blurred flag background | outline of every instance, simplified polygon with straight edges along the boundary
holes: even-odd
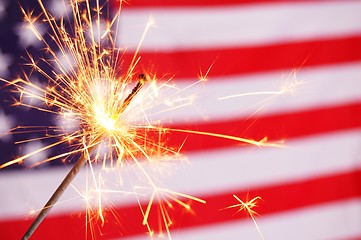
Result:
[[[185,106],[162,116],[165,126],[231,135],[259,140],[265,137],[272,142],[285,142],[283,147],[255,147],[224,139],[193,135],[173,134],[169,136],[169,143],[186,140],[182,151],[188,160],[173,164],[163,183],[169,189],[193,195],[206,200],[207,204],[192,204],[192,213],[186,213],[179,206],[170,212],[173,220],[171,234],[174,239],[261,239],[249,215],[236,209],[219,210],[238,203],[233,194],[246,201],[258,196],[262,198],[258,203],[256,220],[265,239],[361,239],[361,1],[349,0],[330,1],[282,0],[167,0],[129,0],[123,4],[118,37],[119,46],[127,49],[123,57],[124,64],[128,63],[138,44],[145,26],[151,17],[156,25],[150,29],[141,47],[139,66],[165,79],[170,78],[181,89],[195,82],[209,70],[207,80],[178,94]],[[0,239],[20,239],[31,222],[30,210],[41,208],[70,168],[56,161],[34,169],[28,169],[30,164],[55,154],[49,150],[19,165],[0,170]],[[26,55],[25,49],[41,58],[38,50],[44,47],[22,22],[23,17],[16,1],[0,0],[0,78],[13,79],[22,74],[21,57]],[[20,125],[53,126],[55,121],[45,113],[18,107],[11,107],[11,93],[1,84],[0,133],[0,164],[46,145],[46,140],[17,145],[14,141],[37,137],[36,133],[21,136],[4,134],[13,127]],[[74,189],[70,187],[36,232],[33,239],[84,239],[86,230],[83,203]],[[136,201],[114,195],[113,208],[119,217],[96,229],[98,239],[148,239]],[[69,14],[69,9],[59,0],[44,2],[55,17]],[[35,1],[20,1],[24,9],[38,11]],[[47,81],[34,73],[30,79],[42,86]],[[46,37],[48,30],[46,26],[38,25],[39,33]],[[192,104],[183,98],[191,96]],[[263,95],[247,94],[264,91]],[[82,185],[81,175],[76,179]],[[116,3],[111,9],[116,11]]]

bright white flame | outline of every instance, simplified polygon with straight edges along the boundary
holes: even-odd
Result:
[[[98,124],[99,124],[109,131],[114,130],[117,118],[113,116],[110,116],[109,113],[107,113],[103,106],[95,105],[93,111],[94,109],[95,118]]]

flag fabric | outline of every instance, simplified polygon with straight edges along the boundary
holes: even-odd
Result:
[[[184,106],[172,111],[161,113],[161,109],[154,110],[166,127],[233,136],[274,143],[274,146],[258,147],[228,139],[197,134],[172,133],[167,137],[170,143],[184,144],[181,150],[187,161],[172,163],[163,179],[165,188],[204,199],[207,204],[191,203],[191,211],[186,212],[180,207],[174,207],[170,212],[173,223],[170,229],[172,239],[263,239],[312,239],[361,239],[361,2],[350,0],[343,1],[267,0],[201,0],[197,1],[183,0],[129,0],[122,5],[117,37],[120,47],[126,49],[121,59],[125,65],[130,62],[150,18],[156,23],[147,33],[139,52],[141,59],[138,66],[174,83],[179,97]],[[35,169],[29,169],[27,164],[0,169],[0,239],[20,239],[33,219],[29,212],[42,207],[70,169],[58,163],[50,163]],[[17,3],[10,1],[0,1],[0,17],[2,37],[0,41],[0,71],[3,78],[13,78],[22,71],[18,63],[21,55],[25,54],[24,47],[33,52],[42,47],[22,26],[22,17]],[[74,188],[69,188],[35,233],[33,239],[85,239],[87,230],[84,214],[84,202]],[[110,215],[110,222],[96,228],[96,239],[150,239],[146,226],[142,225],[142,215],[133,197],[110,196],[115,217]],[[52,120],[44,113],[12,107],[10,93],[1,88],[0,132],[4,133],[16,125],[49,125]],[[24,137],[1,134],[1,163],[41,147],[46,141],[21,145],[13,144]],[[256,226],[247,211],[240,211],[236,208],[223,209],[239,203],[233,194],[244,202],[260,195],[255,212]],[[54,0],[47,5],[60,15],[67,11]],[[78,184],[84,184],[82,172],[77,178]],[[164,236],[154,235],[154,239],[169,238],[163,230]],[[52,152],[45,152],[39,159],[49,157]],[[191,85],[203,76],[205,81]],[[32,1],[28,1],[29,7],[34,8]],[[118,5],[114,3],[112,7],[115,12]],[[42,29],[41,34],[46,35],[46,29]],[[151,221],[158,222],[156,215]]]

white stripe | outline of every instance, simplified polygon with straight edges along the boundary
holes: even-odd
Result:
[[[234,148],[189,155],[189,162],[179,161],[173,161],[151,166],[144,166],[158,186],[167,188],[171,190],[198,196],[237,189],[242,189],[246,190],[251,188],[289,182],[361,168],[361,162],[358,158],[361,139],[361,128],[360,130],[348,131],[309,138],[305,138],[287,142],[287,148]],[[5,172],[0,177],[0,191],[3,195],[0,199],[0,219],[15,217],[23,217],[33,208],[41,208],[67,173],[63,168],[43,171],[33,171],[20,173]],[[143,186],[147,183],[138,168],[130,167],[121,171],[122,187],[119,181],[119,174],[110,172],[103,174],[103,180],[111,189],[133,191],[130,182],[137,186]],[[78,211],[84,208],[84,202],[76,192],[70,188],[61,199],[68,202],[61,203],[53,209],[52,213],[68,211]],[[131,203],[136,204],[134,195],[119,193],[105,194],[109,201],[118,206],[127,205]],[[82,171],[73,183],[82,192],[85,188],[85,171]],[[146,201],[147,197],[139,195],[140,199]]]
[[[239,148],[235,147],[224,150],[210,151],[203,153],[191,154],[189,157],[190,165],[183,165],[175,170],[168,180],[171,184],[170,188],[181,192],[185,192],[193,194],[206,194],[225,191],[235,189],[248,189],[256,187],[263,187],[275,184],[286,183],[339,172],[350,171],[361,167],[361,160],[355,157],[359,152],[359,146],[361,139],[361,129],[334,134],[326,134],[310,138],[302,138],[298,140],[287,141],[285,148]]]
[[[142,102],[149,105],[144,106],[147,117],[152,120],[157,121],[161,120],[163,124],[169,122],[180,122],[225,119],[223,118],[249,117],[253,114],[259,113],[263,115],[297,111],[305,109],[330,106],[361,101],[361,83],[360,79],[361,73],[361,62],[347,64],[329,65],[307,69],[302,69],[296,73],[296,77],[290,76],[291,72],[275,72],[264,74],[245,75],[218,79],[213,79],[210,77],[209,81],[187,88],[190,82],[176,82],[177,89],[170,88],[164,91],[159,91],[159,98]],[[282,94],[245,96],[219,100],[218,98],[239,94],[266,91],[279,91],[284,86],[295,80],[300,84],[295,87],[293,92],[286,92]],[[138,119],[134,116],[139,110],[130,112],[133,119]],[[177,108],[177,106],[185,104],[183,107]],[[143,94],[144,96],[148,93],[144,90]],[[144,117],[142,113],[138,117],[140,118]],[[134,105],[138,102],[134,100]]]
[[[294,211],[266,216],[256,216],[257,221],[264,239],[272,240],[273,239],[311,240],[328,239],[350,239],[361,236],[361,230],[360,226],[361,218],[361,199],[352,199],[350,200],[301,209]],[[238,221],[229,223],[221,223],[216,225],[193,228],[185,230],[179,230],[171,232],[173,240],[194,240],[205,239],[209,240],[234,239],[261,240],[261,238],[254,225],[251,221]],[[133,240],[150,239],[144,236],[127,238],[127,240]],[[155,236],[154,240],[162,239]]]
[[[118,38],[120,45],[130,49],[135,49],[139,42],[145,26],[151,16],[155,21],[157,26],[149,30],[141,50],[158,50],[203,48],[242,45],[253,45],[268,44],[278,42],[289,42],[315,38],[325,38],[353,34],[361,34],[361,1],[350,1],[324,2],[312,2],[277,4],[261,4],[218,7],[143,9],[132,10],[132,8],[124,10],[121,14]]]

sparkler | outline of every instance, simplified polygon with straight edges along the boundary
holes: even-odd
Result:
[[[33,12],[27,12],[23,9],[24,18],[32,32],[45,46],[45,51],[50,55],[50,59],[41,59],[42,63],[50,66],[53,70],[47,73],[29,53],[29,66],[48,80],[48,85],[44,88],[38,86],[31,82],[26,74],[24,79],[19,78],[12,81],[0,79],[13,87],[20,97],[14,104],[32,108],[52,114],[58,115],[65,121],[70,119],[73,124],[61,126],[54,126],[43,129],[35,126],[13,128],[13,132],[19,133],[31,131],[45,133],[45,137],[36,139],[57,139],[54,143],[3,164],[0,169],[15,164],[20,164],[27,158],[40,152],[69,142],[73,149],[64,153],[46,159],[38,164],[59,159],[66,159],[76,156],[81,155],[66,177],[40,212],[22,239],[29,238],[74,179],[81,167],[88,163],[90,167],[95,162],[101,162],[104,168],[108,166],[115,168],[127,165],[134,164],[152,190],[145,211],[136,195],[143,218],[143,222],[152,236],[153,230],[148,221],[153,202],[158,201],[163,225],[169,239],[171,239],[169,227],[172,222],[166,207],[171,199],[186,209],[190,209],[190,205],[179,199],[184,198],[202,203],[206,201],[189,195],[158,187],[142,165],[140,159],[152,163],[157,162],[158,157],[168,155],[177,157],[182,146],[175,148],[167,147],[161,137],[168,132],[181,132],[229,139],[259,146],[275,146],[264,138],[259,141],[221,134],[188,130],[165,128],[158,122],[153,122],[145,115],[143,110],[152,106],[152,100],[157,99],[157,92],[167,87],[167,83],[158,83],[156,76],[149,73],[141,74],[135,86],[131,89],[132,81],[137,73],[136,66],[140,60],[139,49],[152,22],[148,23],[130,64],[127,70],[120,73],[119,68],[120,62],[123,52],[116,47],[116,41],[117,30],[122,1],[119,1],[119,10],[110,21],[105,21],[102,10],[106,7],[96,0],[96,8],[91,8],[89,0],[80,1],[70,0],[70,6],[73,12],[67,16],[72,24],[67,27],[63,18],[57,19],[50,14],[45,7],[42,0],[38,0],[43,15],[33,17]],[[35,24],[40,21],[47,24],[51,30],[50,36],[51,42],[47,41],[39,32]],[[96,148],[106,141],[108,150],[105,154]],[[43,105],[29,103],[26,98],[38,99]],[[97,213],[103,223],[102,206],[100,202]],[[200,82],[204,81],[208,76],[201,76]],[[98,186],[98,180],[94,178],[94,184]],[[101,199],[101,191],[96,191]],[[66,58],[59,57],[57,52]],[[139,115],[143,121],[139,123]]]
[[[64,192],[69,186],[75,177],[86,162],[88,158],[84,153],[77,161],[68,174],[53,194],[49,200],[42,209],[27,231],[23,237],[23,240],[27,240],[34,232],[44,219],[48,213]],[[120,109],[120,114],[124,111],[134,97],[143,86],[146,80],[146,76],[143,74],[139,75],[139,80],[137,84],[132,91],[124,101]],[[93,146],[86,149],[87,152],[92,152]]]

